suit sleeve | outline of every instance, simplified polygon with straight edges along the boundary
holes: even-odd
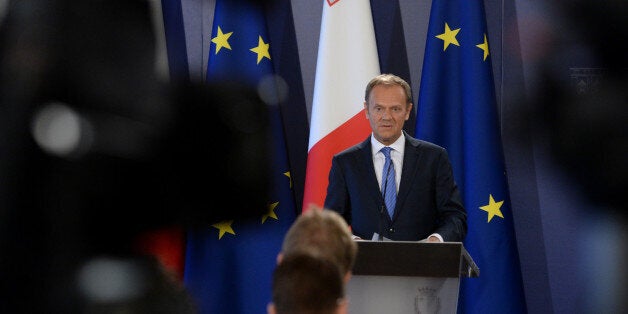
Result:
[[[466,211],[462,203],[460,192],[454,179],[452,167],[446,150],[442,150],[441,154],[437,161],[436,192],[436,196],[438,216],[438,226],[436,232],[440,234],[445,241],[449,241],[462,242],[466,236],[467,230],[467,216]]]
[[[329,174],[327,192],[324,207],[337,212],[345,218],[347,224],[351,225],[351,209],[349,205],[349,198],[344,174],[339,156],[334,156],[332,160],[332,165]]]

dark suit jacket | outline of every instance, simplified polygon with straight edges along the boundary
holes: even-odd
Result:
[[[415,241],[424,239],[434,232],[440,234],[445,241],[463,241],[467,231],[466,212],[462,204],[460,194],[454,179],[451,165],[446,149],[431,143],[416,139],[406,134],[405,148],[402,172],[394,215],[392,219],[387,214],[374,169],[370,136],[364,141],[333,156],[325,204],[326,208],[339,212],[351,227],[353,234],[365,239],[371,239],[375,232],[389,239],[401,241]]]

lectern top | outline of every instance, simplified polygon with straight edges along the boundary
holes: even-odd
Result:
[[[408,276],[431,277],[479,277],[479,270],[461,242],[430,243],[426,242],[400,241],[373,241],[357,240],[358,248],[358,254],[353,270],[353,274],[358,275]]]

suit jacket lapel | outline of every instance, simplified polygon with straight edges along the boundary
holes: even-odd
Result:
[[[403,209],[403,206],[410,190],[410,187],[420,167],[418,160],[420,156],[420,152],[419,148],[420,144],[418,141],[413,140],[406,134],[405,148],[401,179],[396,204],[394,218],[396,218]]]
[[[359,148],[359,152],[356,156],[357,160],[356,164],[359,165],[359,171],[363,181],[361,182],[373,182],[367,188],[373,192],[367,193],[373,196],[373,202],[376,204],[383,204],[384,202],[380,189],[378,185],[373,162],[372,149],[369,136],[365,141],[360,144]]]

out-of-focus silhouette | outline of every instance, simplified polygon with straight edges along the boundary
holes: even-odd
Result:
[[[115,0],[111,1],[36,0],[9,2],[5,8],[0,31],[0,213],[0,293],[12,297],[0,298],[0,312],[99,313],[117,303],[150,302],[149,295],[161,295],[157,299],[189,309],[193,308],[183,292],[176,287],[159,290],[154,284],[168,285],[170,280],[154,281],[155,268],[133,246],[134,240],[147,231],[175,224],[189,226],[208,225],[218,220],[257,217],[266,209],[267,181],[267,109],[255,91],[234,85],[212,86],[160,81],[155,74],[155,38],[148,1]],[[87,297],[85,285],[78,284],[85,268],[92,278],[117,276],[122,269],[127,277],[137,279],[133,293],[107,299],[112,304],[94,302]],[[168,305],[133,308],[139,313],[171,312]],[[107,293],[107,281],[95,280],[102,283],[100,293]],[[89,265],[108,265],[113,267],[93,267]]]
[[[523,106],[532,110],[525,115],[549,141],[549,146],[559,165],[584,186],[587,195],[595,201],[610,205],[614,208],[626,208],[623,196],[627,186],[628,166],[625,159],[628,148],[628,108],[626,104],[628,91],[625,87],[628,80],[628,61],[623,50],[608,44],[628,39],[628,24],[624,17],[628,10],[628,5],[622,2],[599,3],[591,1],[560,1],[553,9],[555,19],[561,22],[569,32],[546,32],[547,44],[538,62],[539,81],[537,85],[529,87],[533,92],[527,102],[533,106]]]
[[[564,176],[566,184],[556,191],[570,191],[569,196],[574,205],[568,209],[578,216],[581,226],[572,237],[578,252],[576,277],[579,281],[577,307],[579,313],[618,313],[628,307],[628,284],[625,267],[620,263],[628,254],[625,238],[628,224],[628,207],[625,200],[625,193],[628,189],[628,165],[626,161],[628,146],[628,62],[624,51],[615,44],[628,40],[628,4],[620,1],[601,2],[578,0],[574,1],[561,1],[540,6],[547,17],[526,29],[530,37],[541,43],[534,52],[530,52],[527,61],[534,64],[535,83],[526,86],[528,98],[521,98],[521,126],[528,127],[534,132],[522,131],[521,136],[533,135],[541,145],[535,148],[549,152],[552,168]]]

